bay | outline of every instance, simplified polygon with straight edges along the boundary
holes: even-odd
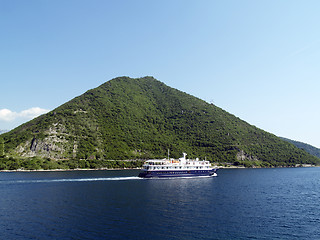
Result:
[[[218,177],[183,179],[137,179],[138,170],[106,171],[30,172],[0,172],[0,239],[320,239],[320,207],[318,203],[320,197],[320,168],[277,168],[275,169],[222,169],[218,171]]]

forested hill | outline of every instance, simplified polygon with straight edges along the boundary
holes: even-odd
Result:
[[[134,79],[127,77],[120,77],[109,81],[94,89],[88,91],[52,111],[33,120],[3,135],[4,141],[5,154],[11,156],[19,156],[28,157],[37,156],[54,159],[87,159],[93,161],[99,159],[139,159],[164,158],[169,148],[172,157],[180,157],[183,152],[187,152],[189,157],[206,158],[211,161],[239,164],[264,166],[293,165],[303,163],[319,163],[319,159],[269,133],[252,126],[231,114],[214,105],[168,86],[152,77]]]
[[[296,141],[289,139],[281,137],[281,139],[282,139],[289,142],[293,144],[297,147],[301,149],[303,149],[312,155],[316,156],[316,157],[320,158],[320,149],[313,146],[312,145],[297,141]]]

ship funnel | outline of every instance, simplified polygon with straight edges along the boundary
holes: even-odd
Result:
[[[187,153],[183,153],[183,159],[186,159]]]

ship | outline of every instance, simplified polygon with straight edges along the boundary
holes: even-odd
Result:
[[[206,160],[199,160],[198,158],[194,159],[187,159],[186,157],[187,153],[183,153],[183,157],[178,159],[169,159],[171,158],[156,160],[149,160],[145,161],[141,170],[138,176],[142,178],[165,178],[180,177],[184,177],[217,176],[217,172],[218,168],[216,167],[212,167],[210,162]]]

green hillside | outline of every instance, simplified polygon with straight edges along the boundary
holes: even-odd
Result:
[[[316,156],[316,157],[320,158],[320,149],[313,146],[312,145],[297,141],[281,137],[281,139],[282,139],[286,141],[291,143],[297,147],[306,151],[312,155]]]
[[[15,157],[38,157],[60,161],[71,160],[76,162],[85,159],[86,161],[164,158],[169,148],[172,157],[180,157],[182,152],[187,152],[189,158],[206,158],[213,162],[241,164],[248,166],[285,166],[306,163],[319,164],[319,159],[269,133],[252,126],[231,114],[214,105],[170,87],[151,77],[147,77],[136,79],[121,77],[109,81],[94,89],[88,91],[50,112],[22,125],[11,131],[2,135],[4,142],[5,155]]]

